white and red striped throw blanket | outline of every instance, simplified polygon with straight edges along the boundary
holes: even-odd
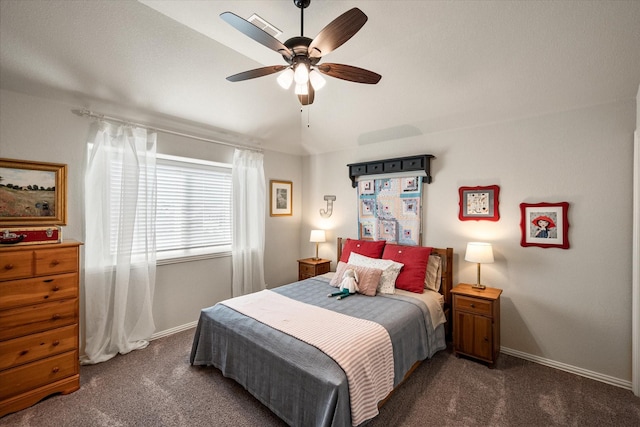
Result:
[[[390,338],[385,328],[375,322],[353,317],[298,301],[268,290],[258,292],[223,301],[221,303],[245,315],[318,348],[339,364],[346,374],[349,389],[352,424],[355,426],[378,415],[378,402],[387,396],[393,388],[394,372],[393,350]]]

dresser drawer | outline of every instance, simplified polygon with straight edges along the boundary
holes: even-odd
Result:
[[[76,349],[77,344],[78,328],[77,324],[28,336],[0,342],[0,370],[6,369],[58,354]]]
[[[76,298],[78,293],[78,277],[76,273],[66,274],[46,277],[25,279],[8,282],[0,282],[0,309],[10,308],[44,302],[66,299]]]
[[[3,340],[14,338],[63,326],[77,323],[77,299],[71,299],[10,309],[0,311],[0,339]]]
[[[42,250],[36,252],[35,261],[35,275],[45,275],[62,273],[67,272],[73,272],[77,271],[78,263],[78,249],[74,247],[75,248],[65,248]]]
[[[0,281],[29,277],[33,275],[33,251],[17,251],[15,252],[6,252],[0,253]]]
[[[79,369],[78,364],[78,351],[69,352],[0,372],[0,399],[4,399],[65,378],[78,374]]]
[[[457,310],[463,310],[472,313],[491,316],[492,312],[492,302],[476,298],[470,298],[462,296],[454,295],[454,305]]]

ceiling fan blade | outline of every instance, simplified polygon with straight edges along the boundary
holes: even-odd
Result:
[[[278,72],[283,70],[288,67],[284,65],[279,65],[277,66],[269,66],[251,70],[243,72],[225,78],[229,81],[234,82],[246,80],[264,76]]]
[[[225,21],[244,34],[261,44],[279,53],[284,56],[291,58],[293,54],[290,49],[274,37],[247,21],[231,12],[224,12],[219,16]]]
[[[341,15],[323,28],[320,32],[313,40],[309,46],[308,50],[310,58],[318,58],[327,54],[334,50],[343,44],[359,31],[359,30],[366,22],[368,18],[359,8],[354,8]]]
[[[370,84],[375,84],[379,82],[382,76],[374,72],[364,69],[352,66],[332,63],[324,63],[316,66],[318,70],[322,73],[336,78],[359,83]]]
[[[308,83],[308,95],[298,95],[299,100],[302,106],[303,105],[309,105],[313,103],[315,96],[315,91],[310,83]]]

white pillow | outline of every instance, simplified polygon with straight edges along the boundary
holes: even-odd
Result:
[[[424,287],[439,293],[441,282],[442,273],[441,266],[441,257],[432,253],[429,257],[428,262],[425,278]]]
[[[395,291],[395,282],[404,264],[389,260],[372,258],[361,255],[352,251],[349,257],[348,264],[351,264],[364,267],[375,268],[382,270],[378,287],[377,292],[384,294],[393,294]]]

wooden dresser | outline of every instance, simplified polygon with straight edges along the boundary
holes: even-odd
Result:
[[[67,241],[61,243],[40,245],[5,247],[0,247],[0,416],[26,408],[54,393],[68,394],[79,389],[78,319],[79,307],[79,242]]]

